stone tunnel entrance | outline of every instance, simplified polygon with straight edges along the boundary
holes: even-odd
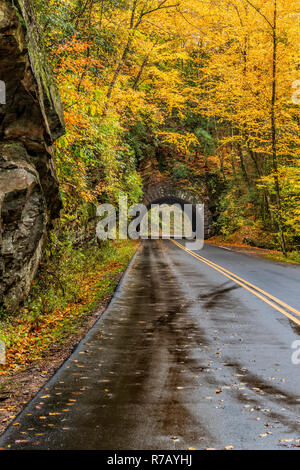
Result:
[[[177,186],[165,182],[162,182],[145,187],[144,191],[144,204],[149,212],[153,206],[172,205],[178,205],[183,212],[185,205],[192,205],[192,210],[189,216],[191,223],[191,229],[194,233],[196,232],[197,212],[197,205],[204,205],[203,223],[204,225],[204,238],[207,239],[212,235],[212,215],[209,209],[207,200],[201,195],[183,189]]]

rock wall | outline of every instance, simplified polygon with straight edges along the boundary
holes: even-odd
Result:
[[[53,142],[64,133],[64,124],[63,113],[56,86],[40,42],[39,32],[33,8],[29,0],[0,0],[0,168],[0,306],[4,306],[12,312],[27,295],[40,262],[49,224],[59,215],[61,203],[53,156]],[[5,87],[5,101],[3,91]]]

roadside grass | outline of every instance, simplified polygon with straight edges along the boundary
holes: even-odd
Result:
[[[83,249],[66,247],[55,257],[43,263],[32,289],[30,296],[24,306],[13,315],[8,316],[4,314],[0,317],[0,339],[6,343],[6,365],[0,365],[0,375],[4,375],[27,368],[34,362],[46,357],[53,346],[62,344],[75,334],[86,321],[89,315],[95,311],[100,304],[109,300],[130,260],[138,247],[137,243],[130,241],[112,241],[104,244],[99,247],[93,246]]]
[[[274,261],[287,263],[300,265],[300,252],[298,251],[288,252],[287,257],[285,257],[282,253],[274,251],[275,252],[270,251],[269,253],[264,254],[264,258],[270,259]]]
[[[219,235],[213,237],[208,240],[207,239],[208,243],[227,246],[237,250],[244,249],[251,250],[252,254],[254,254],[260,257],[274,261],[283,263],[287,263],[299,265],[300,263],[300,252],[295,250],[296,251],[289,251],[286,257],[279,251],[266,248],[262,248],[245,243],[239,240],[237,241],[232,239],[232,237],[224,237]]]

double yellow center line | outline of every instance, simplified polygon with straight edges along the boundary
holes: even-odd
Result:
[[[236,275],[228,270],[205,258],[189,250],[183,246],[175,240],[171,240],[173,244],[174,244],[195,258],[209,266],[219,272],[223,275],[253,294],[257,297],[263,301],[288,318],[299,326],[300,326],[300,312],[287,304],[256,286]],[[296,315],[298,318],[295,317],[292,313]]]

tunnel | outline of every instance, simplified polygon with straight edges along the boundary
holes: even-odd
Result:
[[[146,186],[144,189],[144,199],[143,203],[148,212],[155,206],[161,206],[166,204],[170,206],[175,204],[181,207],[183,212],[186,205],[191,205],[191,212],[189,215],[191,222],[192,231],[197,232],[197,214],[199,206],[203,206],[203,213],[204,237],[206,239],[210,238],[212,234],[212,216],[209,209],[207,199],[204,192],[201,194],[186,190],[182,188],[169,183],[161,182],[157,184]]]

